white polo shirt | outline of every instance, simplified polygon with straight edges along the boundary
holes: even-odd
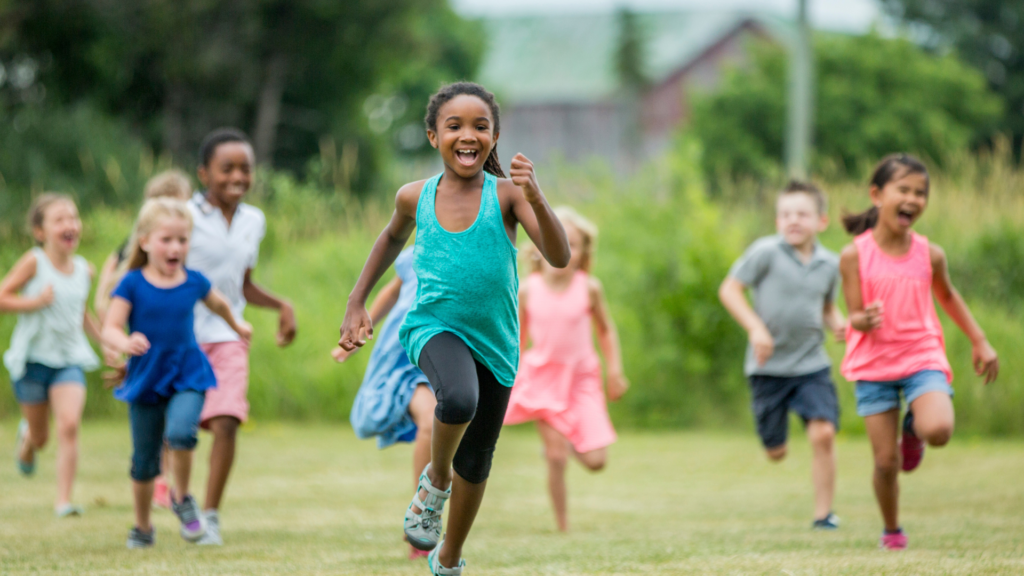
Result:
[[[257,265],[260,244],[266,232],[266,219],[261,209],[240,202],[229,226],[221,210],[210,204],[202,193],[197,192],[187,204],[193,216],[194,224],[186,266],[203,273],[226,298],[236,319],[241,321],[246,304],[243,289],[245,273]],[[214,314],[202,303],[197,303],[195,310],[195,333],[199,343],[211,343],[237,341],[239,337],[224,320]]]

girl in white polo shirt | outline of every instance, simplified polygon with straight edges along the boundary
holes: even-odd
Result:
[[[206,190],[195,194],[188,204],[194,218],[194,228],[187,266],[204,274],[227,299],[236,319],[241,320],[246,303],[279,311],[278,346],[286,346],[293,340],[296,330],[294,311],[290,303],[259,286],[250,277],[257,262],[260,243],[265,234],[266,226],[264,214],[256,207],[240,202],[251,186],[255,160],[252,146],[244,134],[236,129],[218,129],[207,135],[200,148],[199,180]],[[197,306],[195,312],[195,328],[197,340],[208,357],[217,379],[217,388],[208,392],[201,418],[201,427],[212,432],[214,436],[204,508],[208,529],[200,544],[222,545],[218,511],[234,458],[236,433],[239,425],[247,420],[249,408],[247,400],[249,347],[222,319],[210,313],[205,307]]]

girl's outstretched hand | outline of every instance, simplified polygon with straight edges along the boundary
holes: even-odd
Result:
[[[150,344],[145,335],[139,332],[133,332],[128,338],[125,348],[124,353],[133,356],[142,356],[149,350]]]
[[[630,385],[628,379],[622,374],[609,374],[607,378],[607,389],[609,400],[614,402],[620,399],[628,389]]]
[[[541,193],[532,162],[521,153],[517,153],[512,159],[510,167],[510,176],[514,184],[522,188],[527,201],[531,203],[537,201],[541,198]]]
[[[980,376],[985,375],[984,384],[988,384],[995,381],[999,370],[999,366],[997,354],[987,340],[983,340],[973,345],[972,350],[972,360],[975,368],[976,374]]]
[[[372,321],[364,306],[360,305],[350,305],[346,310],[345,316],[340,327],[340,338],[337,345],[344,350],[350,352],[364,345],[368,339],[372,339],[373,334]]]

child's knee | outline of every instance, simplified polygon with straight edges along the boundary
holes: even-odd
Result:
[[[475,415],[479,398],[476,392],[468,389],[445,395],[443,399],[438,402],[435,412],[437,419],[443,423],[453,425],[464,424],[473,420]]]
[[[920,438],[925,441],[928,445],[935,447],[940,447],[946,445],[950,440],[953,434],[953,425],[944,423],[929,427],[919,433]]]
[[[416,422],[417,430],[417,437],[429,437],[432,435],[434,418],[433,414],[429,414],[431,416],[422,418]]]
[[[585,467],[592,472],[600,472],[606,467],[607,461],[607,457],[604,455],[592,455],[592,456],[582,459],[582,461]]]
[[[49,432],[47,428],[42,428],[40,431],[30,434],[28,441],[34,450],[41,450],[48,443],[49,437]]]
[[[453,463],[453,470],[463,479],[474,484],[479,484],[487,480],[490,471],[493,458],[494,448],[485,450],[457,451]]]
[[[563,469],[567,466],[569,457],[568,452],[564,447],[547,446],[545,450],[545,456],[549,466],[553,468]]]
[[[169,422],[165,431],[165,438],[167,446],[172,450],[191,450],[195,448],[198,440],[196,427],[190,423],[173,423]]]
[[[788,450],[787,445],[783,444],[783,445],[767,448],[766,449],[766,454],[769,459],[776,462],[782,460],[786,457]]]
[[[57,421],[56,426],[58,437],[61,442],[73,442],[77,440],[80,427],[80,422],[74,419],[63,419]]]
[[[815,450],[830,450],[833,446],[836,433],[834,425],[830,422],[824,421],[810,421],[807,431],[809,440]]]
[[[876,473],[885,476],[896,476],[898,473],[900,464],[898,455],[894,452],[892,453],[880,454],[876,454],[874,458],[874,465]]]

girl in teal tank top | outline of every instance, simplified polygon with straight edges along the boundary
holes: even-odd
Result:
[[[416,228],[414,267],[419,279],[416,302],[400,329],[400,338],[412,361],[426,374],[437,397],[432,443],[432,459],[422,473],[404,520],[405,537],[415,548],[432,551],[428,559],[432,574],[459,576],[465,564],[460,554],[479,506],[518,365],[517,279],[515,237],[520,224],[545,258],[555,267],[565,267],[570,255],[565,232],[544,197],[529,160],[519,153],[511,161],[511,179],[505,179],[494,148],[500,132],[499,108],[492,94],[478,85],[464,82],[445,86],[430,99],[425,120],[428,138],[444,160],[444,172],[428,180],[410,183],[398,190],[393,218],[377,240],[349,297],[338,344],[347,351],[362,346],[372,335],[372,324],[364,306],[368,296]],[[444,541],[440,541],[442,509],[449,497],[453,503]]]

